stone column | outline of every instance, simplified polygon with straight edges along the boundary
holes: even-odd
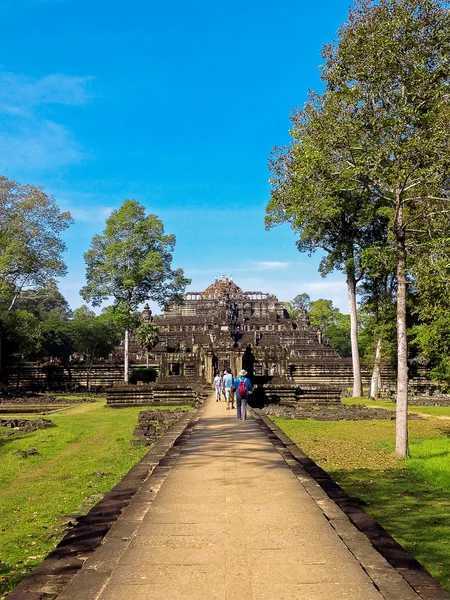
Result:
[[[213,360],[212,362],[213,355],[211,351],[207,351],[204,355],[205,369],[205,376],[207,383],[213,384],[212,383],[214,379],[213,368]]]

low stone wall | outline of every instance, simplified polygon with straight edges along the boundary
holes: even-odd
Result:
[[[181,417],[186,411],[179,409],[173,410],[158,410],[140,411],[138,419],[138,424],[134,431],[132,445],[152,445],[168,431]]]
[[[145,406],[162,405],[175,406],[186,405],[193,406],[205,399],[211,390],[202,380],[184,380],[178,377],[176,382],[169,378],[168,382],[163,379],[151,384],[131,385],[127,385],[115,386],[107,390],[107,405],[114,408],[120,408],[130,406]]]
[[[0,396],[0,406],[4,404],[11,405],[31,405],[35,406],[42,405],[62,405],[92,402],[92,399],[86,398],[68,399],[49,394],[36,395],[32,394],[22,395],[16,396],[12,394],[9,394],[4,396]]]
[[[395,420],[395,411],[392,411],[380,408],[369,408],[364,405],[347,406],[342,404],[340,405],[290,405],[275,405],[271,404],[258,411],[261,414],[287,419],[296,419],[300,420],[311,419],[322,421],[359,420]],[[407,417],[414,420],[423,418],[418,415],[411,414]]]
[[[45,394],[39,395],[31,394],[23,396],[16,396],[9,394],[0,396],[0,413],[4,414],[13,413],[45,413],[77,404],[82,403],[94,401],[88,398],[70,399],[57,397],[53,395]]]
[[[450,395],[440,395],[436,394],[431,396],[408,396],[408,404],[411,406],[433,406],[450,407]]]
[[[18,384],[19,388],[35,390],[49,390],[62,391],[87,389],[87,375],[86,370],[82,363],[75,363],[68,368],[62,365],[52,364],[25,363],[20,365],[10,365],[6,368],[8,385],[12,388]],[[123,363],[104,362],[95,364],[92,368],[89,377],[90,388],[94,390],[102,389],[123,382]]]
[[[276,378],[269,383],[256,387],[250,400],[250,405],[262,407],[267,404],[292,405],[297,403],[304,404],[324,404],[328,405],[333,404],[340,405],[343,389],[337,385],[303,382],[293,382],[283,378]]]

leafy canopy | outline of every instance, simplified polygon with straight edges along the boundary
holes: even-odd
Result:
[[[21,185],[1,175],[0,180],[0,297],[8,304],[25,289],[33,287],[45,287],[52,278],[66,275],[66,266],[62,257],[66,247],[60,235],[73,222],[70,213],[61,211],[52,196],[45,193],[43,189],[32,185]]]
[[[141,304],[149,300],[156,301],[160,306],[172,301],[181,301],[186,285],[191,281],[184,277],[183,269],[172,269],[172,255],[176,240],[174,235],[165,234],[162,221],[154,214],[145,215],[145,207],[135,200],[125,200],[121,207],[112,213],[106,222],[106,227],[102,235],[95,235],[92,241],[90,250],[85,253],[87,285],[81,289],[81,296],[96,307],[109,298],[113,298],[116,307],[126,313],[136,310]]]

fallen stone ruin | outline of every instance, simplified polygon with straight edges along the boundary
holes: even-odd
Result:
[[[142,445],[148,446],[152,445],[169,429],[175,424],[186,411],[179,409],[173,410],[154,410],[140,411],[138,419],[138,423],[134,431],[134,437],[131,443],[135,446]]]
[[[30,420],[24,419],[0,419],[0,427],[8,428],[14,430],[19,430],[26,433],[33,432],[33,431],[45,429],[56,426],[53,422],[47,419]]]
[[[262,408],[258,412],[265,415],[285,419],[297,419],[299,420],[312,419],[320,421],[331,421],[350,420],[354,421],[367,420],[395,420],[395,411],[391,411],[383,408],[369,408],[363,404],[348,406],[341,404],[300,404],[270,404]],[[412,420],[422,419],[421,415],[411,414],[407,417]]]
[[[73,399],[69,399],[50,394],[38,394],[28,393],[17,395],[14,392],[0,395],[0,413],[41,413],[71,406],[75,404],[92,402],[92,399],[84,397]]]

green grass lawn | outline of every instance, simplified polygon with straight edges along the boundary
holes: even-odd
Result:
[[[365,510],[372,515],[412,554],[450,591],[450,506],[448,499],[450,492],[450,420],[430,417],[422,421],[411,421],[409,425],[411,458],[401,461],[394,456],[395,422],[378,420],[370,421],[350,421],[328,422],[273,419],[296,443],[337,481],[351,495],[360,499]],[[429,414],[428,410],[435,407],[419,407]]]
[[[132,447],[130,443],[140,408],[111,409],[104,406],[104,399],[99,399],[94,403],[80,404],[47,416],[57,427],[26,434],[17,433],[11,436],[9,431],[0,430],[0,594],[15,585],[52,550],[65,533],[67,522],[86,512],[127,473],[130,468],[148,451],[147,447]],[[17,450],[27,450],[35,448],[40,454],[21,458],[13,453]],[[34,419],[41,415],[16,415],[21,418]]]

